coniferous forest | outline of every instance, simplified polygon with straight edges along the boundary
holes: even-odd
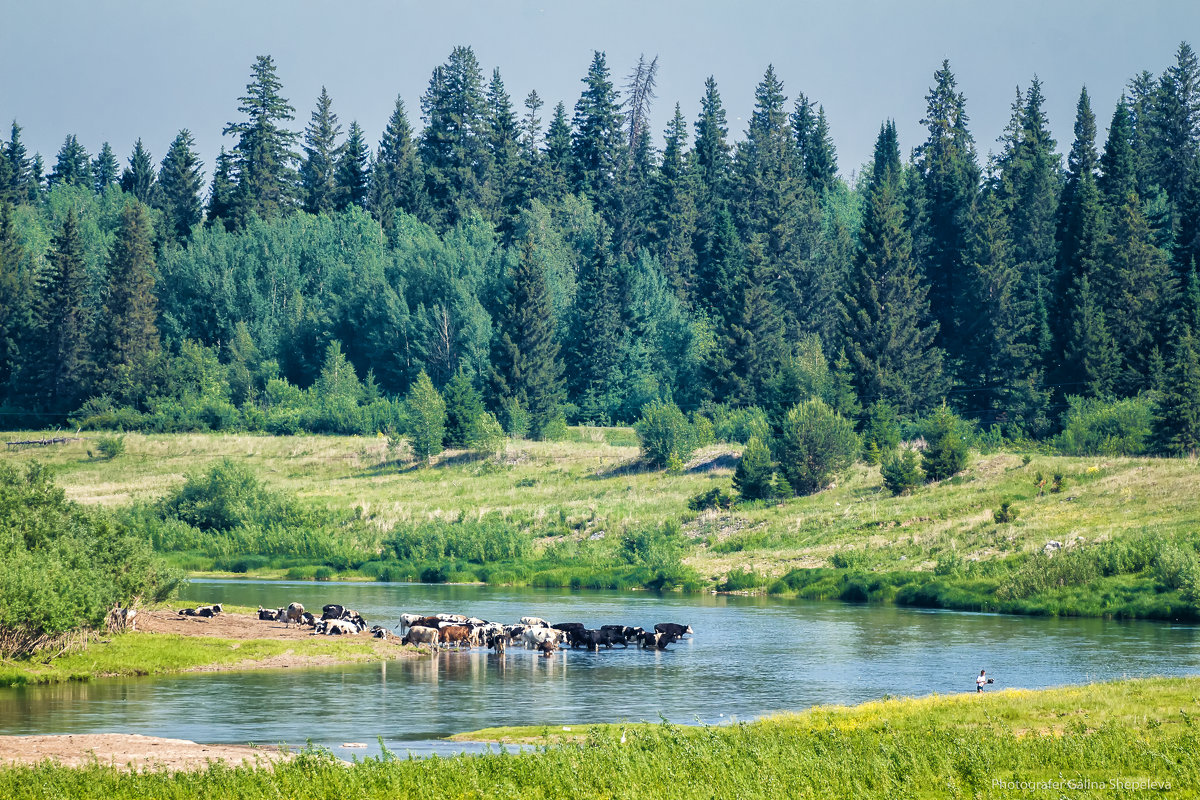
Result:
[[[1079,451],[1183,453],[1200,447],[1200,61],[1184,42],[1165,72],[1133,75],[1110,120],[1096,120],[1086,88],[1079,92],[1072,142],[1053,139],[1038,78],[1018,90],[1001,140],[979,143],[970,131],[968,102],[947,62],[931,73],[921,142],[899,142],[893,121],[882,121],[872,161],[851,184],[838,160],[824,108],[766,67],[746,130],[731,130],[717,82],[706,80],[696,120],[675,112],[664,132],[650,129],[658,60],[641,59],[624,78],[596,51],[574,105],[546,103],[536,92],[515,103],[496,69],[487,74],[470,47],[458,47],[433,72],[417,110],[399,100],[377,143],[323,91],[306,114],[281,84],[270,56],[258,57],[223,129],[228,147],[204,166],[186,129],[159,155],[137,140],[124,164],[108,142],[93,155],[70,133],[51,162],[27,151],[17,121],[0,152],[0,394],[5,427],[370,433],[422,428],[420,408],[444,403],[444,443],[462,445],[485,408],[509,434],[552,439],[569,423],[624,424],[671,403],[692,419],[758,406],[775,429],[813,397],[863,430],[952,410],[992,437],[1063,442]]]

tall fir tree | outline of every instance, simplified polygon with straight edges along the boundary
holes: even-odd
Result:
[[[392,230],[396,210],[415,215],[420,211],[423,190],[420,166],[411,130],[402,98],[397,96],[394,108],[379,144],[370,185],[370,206],[373,214],[386,230]]]
[[[1153,148],[1156,182],[1165,192],[1171,211],[1172,229],[1178,226],[1200,159],[1200,62],[1188,42],[1181,42],[1177,49],[1175,62],[1161,76],[1154,104],[1151,110],[1151,144]]]
[[[227,124],[223,130],[224,135],[234,135],[237,141],[233,151],[237,177],[233,217],[241,225],[253,215],[268,220],[292,208],[296,194],[295,154],[293,150],[298,135],[286,127],[286,123],[293,120],[295,110],[280,93],[282,85],[277,75],[274,60],[269,56],[257,56],[252,68],[251,79],[246,88],[246,94],[239,98],[238,112],[244,115],[244,120]]]
[[[14,221],[14,206],[9,200],[0,200],[0,402],[11,396],[15,387],[13,383],[22,363],[24,348],[31,326],[32,281],[29,272],[23,266],[24,255],[17,236]]]
[[[337,115],[332,111],[332,99],[323,85],[304,135],[303,156],[299,173],[304,210],[310,213],[327,213],[333,210],[338,203],[337,169],[345,145],[339,142],[341,130]]]
[[[487,89],[485,122],[486,132],[486,147],[489,163],[486,179],[486,198],[491,207],[490,212],[493,220],[506,235],[511,231],[517,211],[521,207],[524,197],[517,177],[520,166],[520,130],[510,97],[505,89],[498,67],[493,73]]]
[[[698,179],[702,188],[701,203],[706,210],[712,209],[716,202],[728,198],[732,157],[728,137],[728,128],[726,114],[715,79],[711,76],[705,81],[705,92],[701,100],[701,110],[695,125],[695,153]]]
[[[797,97],[791,123],[796,142],[796,153],[807,184],[818,194],[823,195],[832,189],[837,179],[837,163],[836,148],[833,142],[824,108],[811,101],[802,93]]]
[[[843,331],[847,354],[855,372],[858,397],[864,404],[884,400],[906,415],[928,411],[940,398],[944,384],[942,369],[943,353],[934,345],[938,323],[931,319],[928,292],[912,256],[912,237],[905,224],[905,210],[901,195],[901,161],[895,125],[889,121],[883,125],[875,147],[874,162],[865,200],[859,248],[843,301]]]
[[[1152,232],[1136,195],[1131,190],[1122,205],[1114,211],[1094,282],[1120,356],[1120,368],[1115,389],[1123,395],[1130,395],[1152,386],[1150,358],[1157,342],[1165,337],[1177,287],[1166,255],[1154,242]]]
[[[1064,346],[1062,358],[1063,387],[1070,393],[1103,398],[1111,396],[1120,366],[1120,355],[1109,329],[1103,309],[1094,292],[1087,274],[1083,273],[1076,281],[1071,293],[1070,335]]]
[[[1106,208],[1110,215],[1123,205],[1128,194],[1132,192],[1136,194],[1138,189],[1138,180],[1135,155],[1133,147],[1133,132],[1129,109],[1124,95],[1115,108],[1104,151],[1100,159],[1101,174],[1097,182]]]
[[[525,113],[520,122],[518,137],[518,161],[516,170],[513,202],[516,208],[523,208],[534,198],[542,199],[546,196],[547,186],[546,158],[542,148],[543,137],[541,111],[545,103],[535,90],[531,90],[524,100]]]
[[[684,300],[689,299],[696,288],[696,256],[694,248],[697,234],[697,215],[694,178],[691,166],[694,162],[687,152],[688,126],[677,103],[674,116],[665,133],[665,145],[661,164],[654,179],[647,237],[677,295]]]
[[[498,314],[492,376],[495,395],[500,406],[514,404],[528,414],[530,434],[539,439],[562,415],[561,405],[564,399],[563,367],[545,268],[530,236],[522,243],[520,256],[509,271],[506,301]]]
[[[206,209],[206,224],[210,226],[220,223],[226,230],[231,230],[236,223],[236,193],[235,156],[221,147],[217,157]]]
[[[48,184],[51,188],[61,185],[91,186],[92,180],[89,155],[79,142],[75,134],[70,134],[65,139],[63,144],[58,153],[55,166],[48,178]]]
[[[104,142],[99,153],[92,161],[92,173],[93,189],[98,194],[102,194],[108,187],[118,183],[120,176],[120,168],[116,157],[108,142]]]
[[[346,141],[341,149],[336,165],[335,178],[334,208],[340,212],[352,207],[362,208],[366,206],[369,189],[370,167],[370,151],[363,131],[356,121],[352,121]]]
[[[138,138],[128,161],[128,165],[123,171],[121,177],[121,188],[142,203],[149,204],[154,200],[157,189],[157,177],[150,152],[144,147],[142,140]]]
[[[202,208],[201,193],[203,186],[202,162],[195,150],[195,142],[189,129],[181,129],[173,140],[161,164],[158,179],[160,204],[165,216],[165,221],[173,237],[180,242],[187,240],[192,230],[202,219]]]
[[[546,174],[544,193],[547,199],[552,200],[560,199],[571,190],[574,168],[572,148],[572,132],[564,104],[560,101],[556,106],[547,133],[545,146]]]
[[[1056,299],[1051,305],[1051,326],[1056,353],[1061,354],[1066,341],[1070,338],[1070,309],[1067,296],[1080,276],[1093,271],[1103,237],[1103,221],[1096,175],[1098,160],[1096,149],[1096,124],[1086,87],[1081,90],[1077,104],[1073,144],[1067,160],[1067,171],[1057,213],[1056,234],[1057,252],[1052,296]]]
[[[108,266],[108,285],[100,328],[102,335],[94,359],[97,369],[97,389],[120,402],[139,401],[151,389],[147,380],[154,360],[160,351],[155,284],[156,267],[153,244],[153,229],[146,206],[139,202],[130,202],[124,207]]]
[[[612,83],[604,52],[595,51],[587,74],[582,80],[586,87],[575,106],[572,143],[573,191],[588,197],[599,210],[610,211],[616,201],[616,181],[624,150],[624,140],[618,94]]]
[[[13,119],[10,130],[10,136],[8,141],[4,146],[4,158],[8,163],[8,172],[10,199],[14,204],[21,204],[30,201],[33,181],[31,176],[32,162],[25,146],[21,139],[21,126]]]
[[[459,46],[453,49],[445,65],[436,68],[421,102],[422,114],[426,124],[420,139],[419,152],[424,168],[425,186],[434,220],[441,227],[451,227],[461,218],[480,206],[487,163],[486,106],[481,69],[472,48]]]
[[[1177,332],[1171,363],[1164,380],[1160,399],[1156,409],[1154,424],[1154,436],[1159,450],[1170,455],[1195,455],[1200,448],[1200,346],[1191,326],[1185,326]]]
[[[47,270],[41,277],[36,304],[34,347],[24,365],[30,373],[23,382],[37,407],[53,412],[63,412],[75,409],[85,394],[91,377],[90,340],[92,333],[92,318],[87,306],[88,284],[82,235],[74,208],[70,208],[53,242]]]
[[[929,285],[929,299],[938,331],[938,341],[953,365],[963,359],[965,343],[958,328],[961,316],[970,312],[964,305],[964,296],[969,284],[965,262],[968,252],[968,229],[970,211],[977,195],[980,178],[973,138],[968,129],[964,95],[959,91],[948,61],[943,61],[928,95],[926,115],[922,122],[928,130],[928,139],[916,150],[916,163],[921,179],[920,189],[923,206],[917,236],[920,246],[916,256]]]
[[[575,299],[571,340],[567,366],[568,370],[570,397],[580,408],[580,417],[592,424],[612,425],[617,410],[622,404],[622,367],[625,340],[616,264],[613,259],[606,227],[602,224],[598,233],[591,257],[584,265],[579,276],[579,289]]]

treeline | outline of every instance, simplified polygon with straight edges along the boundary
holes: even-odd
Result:
[[[770,66],[755,91],[755,109],[742,139],[732,142],[718,84],[706,81],[699,116],[690,127],[677,107],[660,149],[648,124],[658,62],[641,59],[619,90],[602,53],[595,53],[572,114],[559,102],[543,125],[543,100],[531,91],[519,116],[497,70],[487,80],[471,48],[459,47],[432,73],[416,132],[400,99],[375,151],[356,122],[344,131],[324,90],[301,136],[270,56],[258,58],[206,191],[191,134],[181,130],[158,167],[140,139],[122,171],[107,143],[94,158],[68,135],[48,176],[40,156],[28,156],[16,122],[0,157],[0,388],[10,424],[79,422],[128,428],[371,431],[403,428],[396,400],[427,377],[440,392],[458,378],[510,433],[552,436],[567,422],[632,422],[651,403],[673,402],[688,413],[718,405],[786,410],[817,396],[862,428],[872,406],[884,402],[905,420],[924,416],[942,403],[1006,437],[1045,438],[1059,431],[1064,410],[1134,398],[1156,415],[1155,450],[1186,453],[1200,445],[1200,284],[1200,64],[1186,42],[1164,73],[1133,76],[1101,143],[1086,88],[1079,95],[1074,134],[1065,165],[1050,131],[1039,80],[1018,92],[996,154],[979,158],[964,99],[947,62],[936,71],[927,98],[926,137],[905,160],[892,121],[882,124],[872,162],[852,187],[840,177],[825,110],[801,93],[791,102]]]

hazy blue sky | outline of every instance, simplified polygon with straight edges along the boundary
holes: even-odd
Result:
[[[65,134],[75,132],[91,154],[109,140],[123,162],[140,135],[158,162],[176,131],[185,126],[194,133],[208,170],[212,166],[224,123],[232,120],[255,54],[272,54],[301,130],[324,83],[344,126],[357,118],[375,144],[398,93],[404,96],[414,128],[420,129],[419,100],[432,69],[458,44],[471,45],[488,74],[497,65],[517,107],[532,87],[552,106],[560,99],[572,108],[594,49],[604,50],[619,84],[642,53],[661,58],[654,128],[661,132],[676,100],[694,121],[705,77],[715,75],[726,105],[732,135],[741,137],[753,103],[753,90],[768,63],[773,63],[791,101],[799,90],[826,106],[844,175],[868,159],[881,119],[896,118],[904,153],[921,141],[925,93],[942,58],[949,58],[965,96],[981,157],[987,154],[1006,123],[1015,88],[1040,75],[1060,151],[1069,149],[1075,103],[1082,84],[1089,86],[1102,134],[1127,79],[1144,68],[1158,73],[1170,63],[1181,38],[1200,46],[1200,3],[1189,0],[1005,0],[989,3],[948,0],[790,2],[689,0],[592,2],[418,2],[271,0],[157,0],[98,2],[94,0],[35,0],[7,4],[0,33],[0,121],[15,117],[23,126],[28,148],[42,151],[49,171]]]

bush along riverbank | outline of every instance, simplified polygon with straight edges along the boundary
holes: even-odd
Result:
[[[152,770],[130,773],[96,763],[79,769],[45,765],[0,768],[0,795],[15,800],[54,798],[208,798],[288,797],[309,800],[378,797],[435,798],[457,797],[708,798],[959,798],[1159,796],[1193,798],[1200,783],[1200,678],[1138,680],[1036,691],[1011,690],[992,693],[879,701],[848,708],[823,708],[723,726],[636,724],[495,729],[475,732],[458,738],[544,745],[522,753],[499,751],[445,758],[399,759],[389,754],[347,765],[327,752],[311,750],[268,769],[217,764],[197,773]]]

